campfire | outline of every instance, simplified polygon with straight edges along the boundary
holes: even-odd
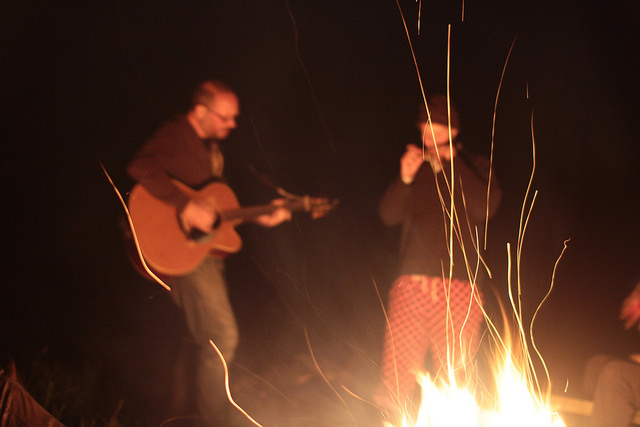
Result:
[[[497,328],[485,312],[485,316],[489,332],[488,337],[490,346],[489,364],[492,387],[491,391],[481,386],[480,376],[471,369],[465,372],[465,382],[461,383],[452,366],[436,380],[427,374],[420,374],[417,378],[421,387],[422,397],[417,415],[414,419],[406,413],[400,425],[385,424],[389,427],[511,427],[515,426],[530,427],[567,427],[559,413],[551,408],[550,401],[551,395],[550,378],[543,358],[537,349],[530,327],[528,335],[523,325],[522,315],[519,310],[520,302],[515,302],[509,282],[509,295],[511,306],[511,315],[507,316],[508,309],[502,308],[504,328],[503,333],[499,333]],[[538,358],[546,376],[546,392],[541,388],[533,361],[532,354]],[[510,328],[508,319],[513,319],[516,327]],[[566,243],[556,263],[556,267],[566,248]],[[547,298],[553,288],[553,276],[547,295]],[[530,322],[533,326],[537,311]],[[511,271],[511,259],[507,266]]]
[[[528,355],[521,352],[522,348],[515,350],[505,346],[502,351],[495,351],[492,370],[495,389],[493,393],[479,392],[477,381],[472,380],[465,384],[458,384],[453,373],[449,373],[447,380],[436,380],[426,373],[418,376],[423,398],[415,421],[406,415],[400,425],[385,424],[389,427],[511,427],[515,426],[530,427],[566,427],[562,417],[550,408],[549,396],[537,391],[535,376],[529,368],[530,364]]]

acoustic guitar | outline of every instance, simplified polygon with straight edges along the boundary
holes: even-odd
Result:
[[[213,209],[218,219],[211,233],[205,233],[199,230],[187,230],[182,223],[176,208],[156,198],[140,184],[136,185],[130,193],[128,204],[132,224],[144,259],[148,266],[157,273],[172,276],[184,275],[195,269],[210,252],[228,254],[240,251],[243,242],[234,227],[260,215],[270,213],[281,207],[294,211],[302,211],[311,212],[313,219],[327,214],[338,202],[324,198],[314,198],[307,196],[285,199],[282,205],[269,204],[246,207],[240,207],[236,195],[227,185],[217,182],[209,184],[199,190],[195,190],[175,180],[175,185],[190,198],[198,200]]]

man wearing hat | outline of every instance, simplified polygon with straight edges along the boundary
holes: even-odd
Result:
[[[445,95],[437,95],[427,99],[426,108],[422,105],[417,125],[422,137],[422,146],[409,144],[401,158],[399,174],[386,190],[379,206],[379,216],[386,226],[401,226],[402,233],[399,254],[399,270],[388,296],[388,320],[383,349],[380,386],[375,396],[376,402],[395,422],[410,406],[417,384],[417,374],[424,372],[425,360],[429,355],[431,376],[446,375],[453,369],[462,374],[476,352],[483,320],[481,294],[476,286],[476,274],[483,269],[479,256],[483,248],[485,216],[494,214],[500,200],[500,190],[495,178],[491,178],[489,205],[487,209],[490,166],[489,158],[468,154],[456,140],[460,129],[458,114]]]

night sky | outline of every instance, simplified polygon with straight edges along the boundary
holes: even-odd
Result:
[[[555,262],[568,238],[567,249],[557,268],[554,289],[539,315],[535,336],[556,383],[579,382],[583,362],[598,351],[623,355],[637,348],[638,332],[623,330],[617,318],[620,303],[640,276],[638,117],[638,14],[631,2],[559,1],[399,1],[411,40],[409,44],[398,5],[393,0],[332,0],[168,2],[148,1],[49,2],[28,0],[0,5],[0,61],[3,150],[5,278],[0,289],[3,350],[26,362],[47,349],[61,360],[115,360],[152,353],[159,358],[179,321],[164,291],[132,270],[122,247],[118,222],[123,210],[102,169],[101,162],[123,194],[133,185],[124,171],[129,158],[161,121],[186,108],[190,89],[201,79],[212,77],[227,81],[239,94],[242,112],[238,128],[224,144],[229,180],[243,205],[263,203],[276,196],[261,176],[293,193],[333,197],[341,202],[327,217],[315,221],[302,214],[278,229],[264,230],[248,225],[239,228],[246,247],[227,263],[231,292],[243,336],[240,361],[259,371],[251,349],[261,347],[276,357],[305,351],[304,327],[315,334],[318,351],[351,360],[352,347],[365,359],[377,360],[384,321],[375,287],[384,295],[392,278],[399,230],[383,228],[376,216],[376,205],[387,183],[395,176],[405,143],[416,142],[415,111],[422,97],[420,81],[428,94],[447,91],[447,82],[462,119],[461,140],[470,151],[490,153],[495,108],[494,168],[505,193],[500,211],[490,223],[487,258],[494,275],[489,287],[504,298],[507,285],[507,243],[511,244],[514,261],[521,209],[535,158],[533,189],[537,194],[523,246],[520,272],[524,313],[528,319],[548,289]]]

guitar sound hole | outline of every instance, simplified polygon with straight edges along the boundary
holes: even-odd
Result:
[[[187,233],[188,238],[193,241],[197,243],[203,243],[207,241],[211,238],[211,234],[205,232],[201,230],[193,228],[189,233]]]
[[[218,229],[222,222],[222,214],[221,216],[220,212],[216,212],[216,218],[213,224],[212,229]]]

